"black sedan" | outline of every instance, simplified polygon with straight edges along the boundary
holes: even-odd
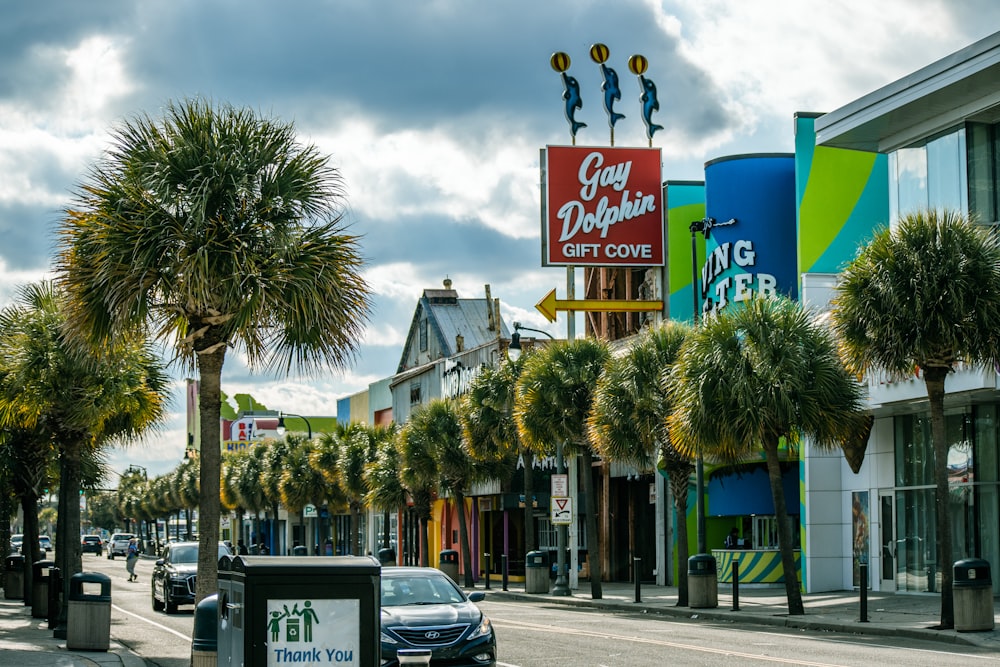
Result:
[[[179,604],[195,604],[195,590],[199,543],[193,542],[172,542],[165,547],[162,557],[155,562],[151,583],[152,608],[156,611],[166,610],[168,614],[176,613]],[[218,558],[233,554],[226,544],[218,542]]]
[[[382,667],[394,667],[398,665],[397,652],[402,649],[432,649],[431,665],[446,665],[450,667],[496,667],[496,640],[490,621],[474,603],[485,599],[485,592],[473,592],[468,596],[440,571],[434,568],[404,567],[386,567],[381,570],[381,639]]]

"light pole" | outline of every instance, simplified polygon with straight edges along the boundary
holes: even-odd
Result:
[[[568,533],[566,524],[560,524],[557,528],[557,574],[552,590],[552,596],[570,596],[570,591],[567,571],[566,552],[566,547],[568,540]],[[519,322],[513,322],[515,330],[511,336],[511,342],[508,348],[508,356],[515,361],[521,354],[520,336],[519,331],[524,330],[542,334],[555,341],[555,337],[545,331],[522,326]],[[566,471],[563,450],[563,441],[558,441],[556,447],[556,456],[557,474],[565,475]],[[526,511],[532,511],[532,499],[525,498]],[[552,503],[551,492],[550,488],[550,508]]]
[[[306,424],[308,433],[308,439],[312,440],[312,432],[311,425],[307,418],[296,414],[279,411],[278,416],[278,424],[276,430],[279,436],[283,436],[287,430],[284,421],[284,416],[294,417],[302,420]]]

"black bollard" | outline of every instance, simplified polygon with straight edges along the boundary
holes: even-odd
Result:
[[[732,564],[733,592],[733,596],[732,611],[740,611],[739,600],[739,561],[734,557]]]
[[[860,564],[859,567],[860,591],[860,622],[864,623],[868,622],[867,595],[868,573],[868,568],[867,564]]]
[[[491,571],[490,554],[486,552],[485,557],[486,568],[485,581],[485,589],[488,590],[490,589],[490,579]]]
[[[508,591],[508,558],[507,554],[501,554],[502,580],[502,591]]]
[[[637,603],[641,602],[641,594],[640,571],[641,558],[633,557],[633,564],[634,588],[634,602]]]
[[[59,567],[49,567],[48,611],[48,629],[53,630],[57,627],[60,613],[60,600],[62,589],[61,577]]]

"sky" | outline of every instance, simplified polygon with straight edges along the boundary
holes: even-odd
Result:
[[[10,303],[18,286],[52,276],[55,230],[75,187],[107,146],[111,128],[140,113],[158,117],[166,102],[197,98],[243,106],[294,124],[300,141],[317,145],[345,180],[348,230],[361,236],[365,278],[372,290],[373,312],[350,370],[309,376],[251,373],[238,350],[228,353],[222,379],[226,394],[249,393],[269,408],[309,416],[333,416],[337,400],[395,373],[416,303],[424,289],[439,288],[447,277],[462,298],[499,297],[503,319],[563,335],[565,313],[552,325],[533,307],[553,287],[564,298],[566,269],[541,266],[539,148],[571,143],[559,74],[548,65],[552,52],[565,51],[582,92],[577,145],[609,145],[609,132],[600,89],[601,73],[588,54],[594,42],[607,45],[622,88],[615,146],[647,146],[636,79],[627,68],[629,55],[644,55],[660,101],[653,144],[662,150],[663,180],[703,180],[705,162],[732,154],[794,151],[793,114],[831,111],[991,34],[1000,27],[1000,6],[993,0],[757,0],[748,3],[731,0],[508,0],[504,2],[381,0],[182,0],[160,1],[0,0],[0,306]],[[168,472],[182,460],[185,443],[184,372],[171,367],[174,380],[168,420],[159,431],[109,455],[114,471],[141,464],[151,476]]]

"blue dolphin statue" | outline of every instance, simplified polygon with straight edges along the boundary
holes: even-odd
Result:
[[[575,111],[582,108],[582,102],[579,83],[575,78],[563,72],[561,72],[565,87],[565,90],[562,96],[565,101],[565,115],[571,127],[571,135],[575,138],[578,130],[587,126],[586,123],[575,121]]]
[[[642,117],[647,129],[647,137],[652,141],[653,134],[658,130],[664,129],[663,127],[652,122],[652,113],[659,110],[659,103],[657,97],[657,91],[654,82],[641,75],[639,77],[642,90],[640,97],[642,104]]]
[[[613,108],[615,101],[621,99],[621,92],[616,71],[601,62],[601,68],[604,79],[601,88],[604,93],[604,104],[608,117],[609,126],[613,129],[617,121],[625,118],[625,115],[615,112]]]

